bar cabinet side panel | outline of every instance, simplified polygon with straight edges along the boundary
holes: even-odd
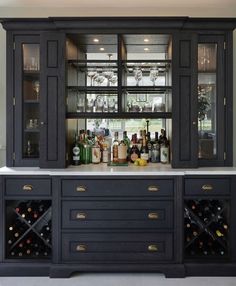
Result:
[[[65,92],[65,34],[58,32],[52,33],[46,32],[41,34],[41,67],[42,71],[41,76],[41,108],[40,112],[41,122],[41,136],[40,149],[41,153],[40,160],[40,167],[49,168],[61,168],[65,167]]]

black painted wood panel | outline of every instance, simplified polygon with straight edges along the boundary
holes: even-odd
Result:
[[[187,33],[183,32],[181,33],[175,33],[173,37],[173,106],[172,141],[173,139],[172,148],[173,155],[172,164],[173,167],[197,167],[198,163],[197,158],[197,115],[197,33]]]
[[[41,100],[40,98],[41,107],[40,111],[41,117],[41,130],[40,153],[40,167],[51,168],[61,168],[65,167],[65,34],[60,32],[50,33],[46,32],[41,34]]]

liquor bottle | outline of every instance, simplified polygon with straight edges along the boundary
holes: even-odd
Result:
[[[144,134],[143,136],[142,145],[140,153],[140,158],[146,160],[148,163],[149,161],[149,152],[146,142],[146,138]]]
[[[133,163],[139,158],[140,154],[137,144],[137,134],[133,134],[132,136],[131,145],[132,145],[130,149],[130,153],[129,158],[130,158],[130,162]]]
[[[118,146],[118,161],[119,163],[123,163],[127,162],[127,146],[123,140],[121,140]]]
[[[152,163],[156,163],[160,162],[160,150],[158,144],[153,144],[151,151],[151,161]]]
[[[91,153],[92,151],[90,143],[89,145],[88,135],[86,134],[84,134],[84,140],[81,142],[82,146],[82,162],[83,164],[87,164],[91,163]]]
[[[113,161],[114,162],[118,162],[118,149],[119,143],[118,136],[118,132],[115,132],[114,136],[114,140],[112,145]]]
[[[153,161],[151,161],[152,157],[152,151],[153,147],[151,141],[151,133],[149,132],[147,132],[146,141],[147,148],[148,150],[148,155],[149,153],[148,158],[149,158],[148,161],[151,162]]]
[[[95,143],[92,148],[92,163],[95,164],[99,164],[101,161],[101,149],[99,144],[98,141],[97,137],[95,137]]]
[[[77,133],[75,133],[75,137],[74,142],[72,149],[72,164],[77,166],[81,164],[81,153],[80,146],[78,141],[78,137]]]
[[[131,142],[128,136],[127,135],[127,131],[124,131],[123,134],[123,140],[125,144],[127,147],[127,161],[129,161],[130,147]]]
[[[107,144],[103,144],[102,157],[102,162],[104,163],[108,163],[109,161],[109,154],[107,146]]]
[[[162,164],[166,164],[169,163],[169,142],[166,137],[166,133],[164,129],[163,134],[160,141],[161,142],[160,145],[160,160]]]

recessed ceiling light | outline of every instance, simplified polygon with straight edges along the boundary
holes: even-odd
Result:
[[[149,48],[144,48],[144,51],[149,51]]]
[[[92,40],[97,43],[98,41],[99,43],[99,39],[95,38]]]
[[[150,39],[146,38],[145,37],[144,42],[149,42],[149,40]]]
[[[105,50],[102,46],[100,49],[100,51],[104,51]]]

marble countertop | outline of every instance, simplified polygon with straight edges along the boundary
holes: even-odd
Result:
[[[14,168],[4,167],[0,168],[0,175],[37,175],[60,176],[102,176],[100,175],[109,176],[162,176],[185,175],[236,175],[236,167],[208,167],[192,169],[174,169],[169,165],[153,164],[151,163],[144,167],[130,165],[128,167],[124,166],[114,167],[109,167],[105,164],[94,165],[90,164],[89,165],[73,166],[63,169],[42,169],[35,167],[20,167]]]

